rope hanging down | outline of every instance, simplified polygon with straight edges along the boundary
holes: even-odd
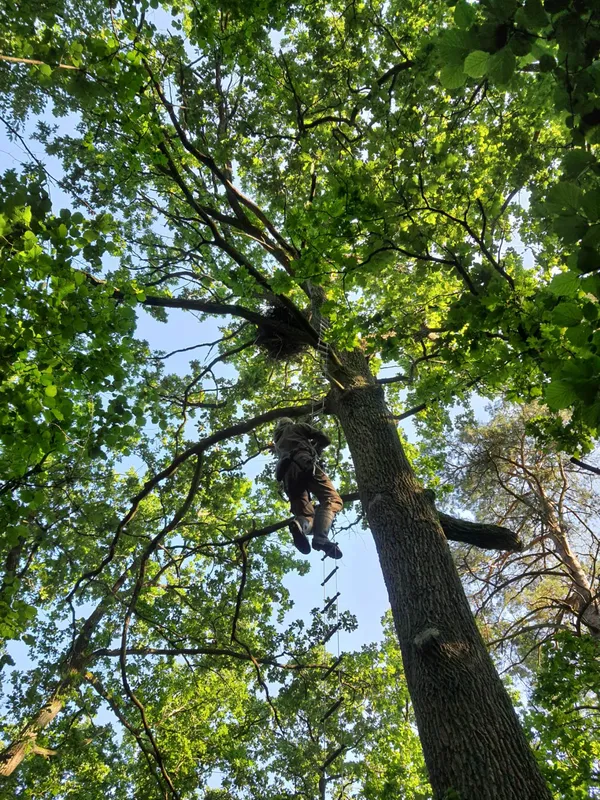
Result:
[[[329,554],[325,553],[322,558],[323,566],[323,579],[321,583],[323,590],[323,607],[316,612],[330,617],[329,611],[334,607],[335,622],[326,631],[318,643],[327,651],[327,644],[336,636],[336,653],[331,653],[334,659],[321,676],[325,691],[323,692],[324,708],[319,720],[321,731],[321,746],[323,761],[317,768],[319,775],[318,783],[320,800],[327,800],[327,784],[339,775],[328,775],[328,770],[334,763],[348,748],[346,744],[335,743],[329,748],[327,741],[327,726],[344,703],[344,695],[342,689],[340,665],[343,657],[340,651],[340,639],[339,634],[342,624],[340,617],[338,579],[339,566],[337,565],[327,573],[325,561]],[[324,340],[324,333],[329,324],[319,315],[318,322],[318,340],[316,345],[317,361],[321,371],[325,376],[329,347]],[[329,598],[326,585],[335,578],[335,593]],[[311,404],[311,420],[315,415],[317,406],[321,401],[313,400]],[[332,530],[333,541],[336,545],[335,526]],[[337,676],[337,684],[333,684],[332,676]],[[315,463],[314,471],[319,453],[316,453]]]
[[[316,347],[317,357],[321,364],[322,370],[324,372],[324,368],[328,352],[328,344],[323,342],[324,332],[328,324],[319,316],[318,335],[318,339]],[[315,414],[315,408],[318,401],[314,398],[311,405],[311,418],[314,418]]]
[[[340,651],[340,641],[339,632],[342,626],[339,609],[339,600],[341,593],[338,587],[338,565],[326,575],[325,556],[322,557],[324,578],[321,584],[323,588],[323,606],[320,610],[319,614],[326,614],[335,605],[335,623],[326,633],[320,644],[324,646],[337,634],[336,648],[335,661],[320,678],[325,682],[333,675],[337,676],[337,690],[330,691],[325,699],[329,701],[325,710],[320,719],[322,748],[325,752],[327,745],[327,721],[335,715],[344,702],[344,697],[341,682],[341,672],[339,668],[344,656]],[[326,755],[324,760],[319,769],[319,790],[320,800],[326,800],[328,783],[336,777],[336,775],[328,776],[328,769],[347,748],[343,745],[339,745]],[[326,584],[335,577],[335,594],[328,598]],[[334,542],[336,534],[334,530],[333,535]]]

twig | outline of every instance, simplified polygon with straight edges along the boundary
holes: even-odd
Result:
[[[15,63],[35,65],[43,66],[41,65],[51,66],[51,68],[58,68],[83,72],[87,72],[84,69],[71,65],[61,63],[50,65],[43,61],[35,59],[16,57],[12,57],[0,54],[0,60]]]

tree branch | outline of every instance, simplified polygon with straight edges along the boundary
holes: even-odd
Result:
[[[248,571],[248,561],[246,543],[241,541],[239,544],[240,553],[242,561],[242,573],[239,587],[237,595],[235,609],[232,624],[231,641],[232,643],[237,641],[237,625],[240,615],[244,589],[246,584]]]
[[[596,475],[600,475],[600,468],[596,467],[575,457],[571,457],[570,462],[578,466],[583,469],[588,471]]]
[[[483,549],[518,551],[522,550],[522,542],[517,534],[509,529],[498,525],[474,522],[453,517],[436,509],[442,528],[447,539],[476,546]],[[342,495],[343,502],[353,502],[360,499],[358,491]]]
[[[51,67],[52,69],[57,68],[79,71],[80,72],[87,72],[84,69],[71,65],[60,63],[52,65],[40,60],[18,57],[11,57],[6,55],[0,54],[0,60],[12,63],[21,64],[37,65],[38,66],[46,65]]]
[[[397,64],[393,66],[377,79],[376,83],[380,88],[388,80],[401,72],[409,69],[413,66],[415,62],[411,60],[407,60]]]
[[[168,648],[136,647],[127,648],[127,654],[133,656],[197,656],[202,655],[227,657],[241,661],[252,662],[252,658],[245,652],[241,652],[233,649],[214,646],[198,646],[196,647],[172,647]],[[296,660],[286,663],[282,663],[273,658],[253,656],[258,663],[286,670],[299,671],[306,669],[327,671],[330,667],[330,663],[316,664],[301,663]],[[121,649],[99,648],[90,654],[90,659],[102,657],[116,658],[120,656]]]

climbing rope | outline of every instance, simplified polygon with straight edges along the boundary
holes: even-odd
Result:
[[[319,317],[318,334],[318,338],[316,347],[317,357],[321,368],[325,363],[329,346],[323,341],[324,337],[324,331],[327,326],[322,317]],[[311,406],[311,418],[314,418],[315,414],[315,407],[318,400],[314,397]]]
[[[319,790],[320,800],[326,800],[327,792],[327,783],[333,778],[328,776],[328,769],[343,752],[344,746],[334,747],[331,752],[326,752],[327,744],[327,721],[337,713],[344,701],[341,678],[341,671],[339,667],[343,659],[343,655],[340,651],[340,634],[341,624],[339,606],[339,599],[341,594],[338,583],[339,564],[327,573],[326,560],[325,554],[322,558],[323,566],[323,580],[321,584],[323,588],[323,608],[319,610],[322,615],[327,613],[334,605],[335,609],[335,622],[326,632],[321,642],[327,654],[327,643],[336,635],[336,653],[332,652],[333,662],[321,677],[321,681],[328,681],[333,676],[337,676],[336,690],[330,691],[326,697],[327,705],[321,719],[321,735],[322,749],[326,754],[323,762],[319,768]],[[334,579],[335,592],[334,596],[328,596],[327,584]],[[335,543],[336,534],[334,530],[331,537]]]
[[[327,702],[324,712],[320,719],[321,727],[321,746],[324,753],[324,759],[318,769],[320,774],[318,783],[320,800],[326,800],[327,794],[327,784],[333,778],[328,776],[328,769],[345,750],[344,745],[334,747],[332,751],[327,752],[327,740],[326,731],[327,721],[333,717],[344,703],[344,696],[342,691],[341,672],[339,668],[344,656],[340,651],[340,631],[342,624],[340,619],[339,602],[340,593],[338,585],[338,573],[340,568],[337,563],[332,570],[327,572],[326,560],[327,556],[323,554],[323,579],[321,585],[323,589],[323,606],[320,610],[321,615],[327,614],[331,608],[335,605],[335,622],[325,633],[320,643],[327,654],[327,644],[336,635],[336,654],[332,653],[333,662],[321,676],[321,681],[328,682],[332,676],[337,676],[337,683],[333,692],[324,693],[324,698]],[[316,350],[321,367],[325,365],[329,347],[324,341],[324,332],[327,326],[323,318],[319,316],[318,335]],[[329,597],[327,585],[333,578],[335,591],[333,596]],[[316,398],[311,405],[311,418],[315,417]],[[336,541],[335,527],[331,538]]]

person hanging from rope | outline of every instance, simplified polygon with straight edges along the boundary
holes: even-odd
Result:
[[[321,452],[332,442],[324,433],[307,423],[296,423],[291,418],[281,417],[277,423],[273,438],[275,454],[278,458],[275,478],[283,483],[294,518],[289,525],[295,546],[302,554],[310,554],[311,547],[308,537],[312,532],[312,549],[324,552],[326,556],[336,559],[342,558],[342,552],[336,543],[330,540],[328,535],[336,514],[343,509],[343,501],[327,475],[318,463]],[[316,512],[310,496],[315,495],[319,502]]]

